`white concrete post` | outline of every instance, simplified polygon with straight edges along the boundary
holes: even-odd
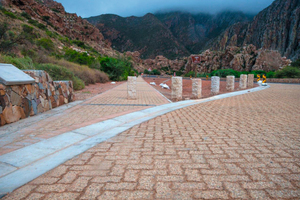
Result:
[[[227,76],[226,79],[226,90],[229,91],[234,91],[235,85],[235,76]]]
[[[214,95],[219,94],[220,84],[220,77],[216,76],[212,76],[211,79],[211,94]]]
[[[247,75],[243,74],[240,76],[239,87],[241,89],[246,89],[247,87]]]
[[[192,98],[197,99],[201,98],[202,88],[202,80],[200,79],[192,79]]]
[[[253,87],[254,79],[254,74],[248,74],[248,87],[252,87],[251,88]]]
[[[127,92],[128,96],[127,96],[129,100],[133,100],[137,99],[137,97],[136,84],[137,80],[135,76],[128,76],[127,87]]]
[[[182,100],[182,77],[172,77],[172,91],[171,96],[172,100],[173,100],[177,101]]]

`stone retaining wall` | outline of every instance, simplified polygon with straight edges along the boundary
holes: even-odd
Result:
[[[64,104],[74,101],[75,98],[73,90],[73,86],[72,81],[53,81],[49,75],[49,74],[44,71],[40,70],[31,70],[27,71],[23,71],[35,79],[35,83],[31,84],[20,85],[6,86],[0,83],[0,126],[18,121],[18,120],[44,112]]]

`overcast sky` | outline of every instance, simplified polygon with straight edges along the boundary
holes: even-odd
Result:
[[[62,3],[65,8],[67,12],[76,13],[80,16],[85,17],[95,16],[103,14],[115,14],[119,15],[123,17],[133,16],[142,16],[149,12],[154,13],[158,11],[168,11],[172,10],[181,11],[188,11],[193,13],[204,12],[215,13],[224,10],[236,10],[245,12],[255,14],[262,10],[271,4],[275,0],[55,0],[58,2]]]

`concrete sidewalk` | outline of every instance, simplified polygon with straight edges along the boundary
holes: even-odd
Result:
[[[150,199],[156,199],[165,198],[170,199],[213,198],[244,198],[248,199],[259,197],[263,199],[272,198],[299,198],[300,177],[299,154],[299,124],[300,86],[272,85],[272,88],[258,92],[242,91],[234,94],[245,94],[237,96],[229,94],[213,97],[207,100],[193,101],[186,101],[150,109],[114,119],[114,123],[124,123],[119,125],[118,131],[111,129],[104,136],[100,134],[97,141],[91,140],[88,145],[107,140],[73,159],[20,188],[9,195],[4,199],[19,199],[25,197],[30,200],[35,197],[49,199],[56,199],[60,198],[69,199],[121,199],[125,198]],[[75,131],[76,136],[71,139],[98,134],[93,131],[102,129],[96,124],[90,129]],[[124,132],[119,135],[110,139],[117,131]],[[86,147],[86,145],[78,145],[73,150]],[[50,157],[50,161],[56,162]]]

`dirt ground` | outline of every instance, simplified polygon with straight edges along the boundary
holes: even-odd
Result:
[[[169,99],[171,100],[171,79],[169,78],[160,78],[144,77],[144,79],[147,83],[154,82],[156,83],[156,86],[151,85]],[[191,99],[192,95],[192,80],[190,79],[183,79],[183,99]],[[211,93],[211,81],[209,80],[202,79],[202,98],[206,98],[212,96]],[[220,94],[226,93],[229,91],[226,91],[226,81],[220,81]],[[170,90],[166,89],[162,89],[159,85],[160,83],[164,83],[168,85],[170,88]],[[239,91],[239,83],[237,82],[235,82],[235,91]],[[255,87],[259,85],[254,84],[254,88]]]
[[[87,86],[85,86],[85,88],[81,90],[75,91],[75,99],[78,100],[85,100],[97,95],[115,87],[119,85],[124,83],[124,81],[120,81],[122,82],[115,82],[115,84],[112,84],[112,82],[102,83],[91,84]]]

